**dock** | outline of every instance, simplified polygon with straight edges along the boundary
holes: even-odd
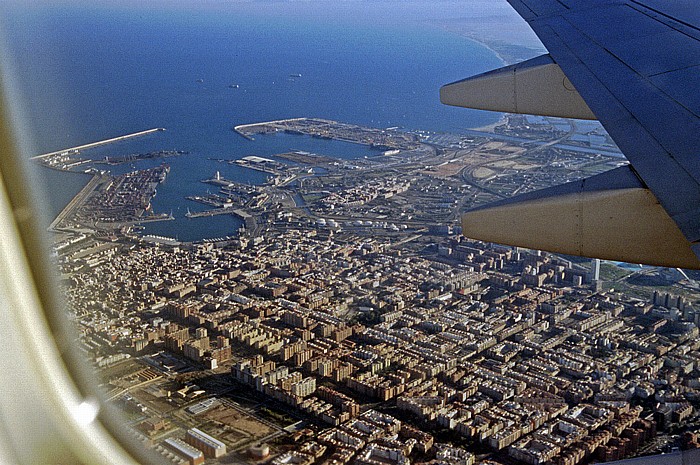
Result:
[[[103,140],[82,145],[70,148],[68,148],[31,157],[32,160],[40,160],[49,157],[65,153],[76,152],[87,149],[120,141],[150,134],[156,132],[165,131],[165,128],[154,128],[150,129]]]
[[[228,163],[237,165],[246,168],[278,176],[282,175],[286,167],[277,161],[252,156],[248,156]]]
[[[246,221],[254,217],[241,209],[236,209],[231,211],[231,213]]]
[[[254,216],[241,209],[225,208],[215,208],[217,209],[207,210],[199,212],[188,212],[185,216],[191,219],[196,218],[209,217],[221,215],[232,215],[237,217],[244,221],[246,229],[255,234],[257,230],[257,222]]]

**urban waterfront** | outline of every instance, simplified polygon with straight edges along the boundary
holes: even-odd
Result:
[[[581,139],[575,122],[509,115],[491,132],[456,134],[399,133],[330,121],[302,120],[258,124],[245,130],[269,133],[254,138],[274,138],[271,132],[306,132],[326,138],[355,139],[387,149],[370,157],[342,159],[303,152],[225,161],[268,175],[266,182],[252,186],[217,173],[199,181],[210,186],[213,193],[195,199],[217,218],[234,214],[247,226],[234,236],[193,242],[130,231],[133,207],[124,203],[119,217],[98,187],[54,226],[60,268],[68,283],[64,291],[81,334],[81,347],[103,375],[105,390],[141,439],[169,459],[236,463],[361,464],[395,463],[466,464],[580,464],[697,446],[698,369],[700,312],[696,311],[700,288],[690,276],[662,268],[623,269],[608,263],[476,242],[459,236],[458,212],[500,198],[605,171],[623,163],[606,137]],[[564,141],[569,149],[531,144],[532,140]],[[147,170],[129,175],[150,182],[154,175]],[[118,177],[104,185],[129,186]]]

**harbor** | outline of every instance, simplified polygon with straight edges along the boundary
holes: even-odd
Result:
[[[134,225],[141,223],[174,220],[173,214],[155,213],[151,205],[151,200],[156,194],[156,187],[165,180],[170,168],[166,164],[157,167],[114,176],[107,174],[96,174],[87,184],[56,217],[49,227],[49,231],[55,232],[59,231],[112,232],[127,229]]]

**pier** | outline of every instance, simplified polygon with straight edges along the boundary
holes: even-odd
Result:
[[[40,160],[49,157],[71,152],[78,152],[82,150],[91,148],[116,142],[150,134],[156,132],[165,131],[165,128],[154,128],[147,130],[120,136],[100,141],[90,143],[78,146],[47,153],[31,157],[32,160]]]

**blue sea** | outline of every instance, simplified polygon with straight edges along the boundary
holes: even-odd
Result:
[[[402,2],[221,2],[209,1],[194,9],[195,2],[170,0],[139,7],[134,2],[116,1],[104,3],[56,2],[41,6],[20,4],[5,7],[3,27],[24,125],[31,138],[29,156],[160,126],[168,131],[84,151],[83,156],[98,158],[159,150],[185,150],[189,154],[165,160],[172,169],[153,202],[155,212],[172,212],[177,220],[148,224],[145,232],[190,240],[231,235],[241,224],[229,215],[187,220],[184,213],[204,208],[183,198],[187,195],[202,195],[215,188],[199,182],[218,171],[226,178],[249,183],[263,183],[267,175],[208,159],[235,159],[249,155],[268,156],[295,148],[346,159],[377,154],[359,145],[288,135],[261,136],[250,142],[231,131],[234,125],[293,117],[320,117],[369,126],[455,132],[492,123],[501,115],[440,105],[438,93],[440,85],[502,65],[496,55],[484,46],[434,26],[430,2],[407,2],[412,8],[398,10]],[[84,184],[89,176],[41,169],[38,175],[47,192],[47,218],[53,217]],[[139,161],[136,168],[154,166],[163,160]],[[111,170],[116,173],[134,169],[129,164]]]

